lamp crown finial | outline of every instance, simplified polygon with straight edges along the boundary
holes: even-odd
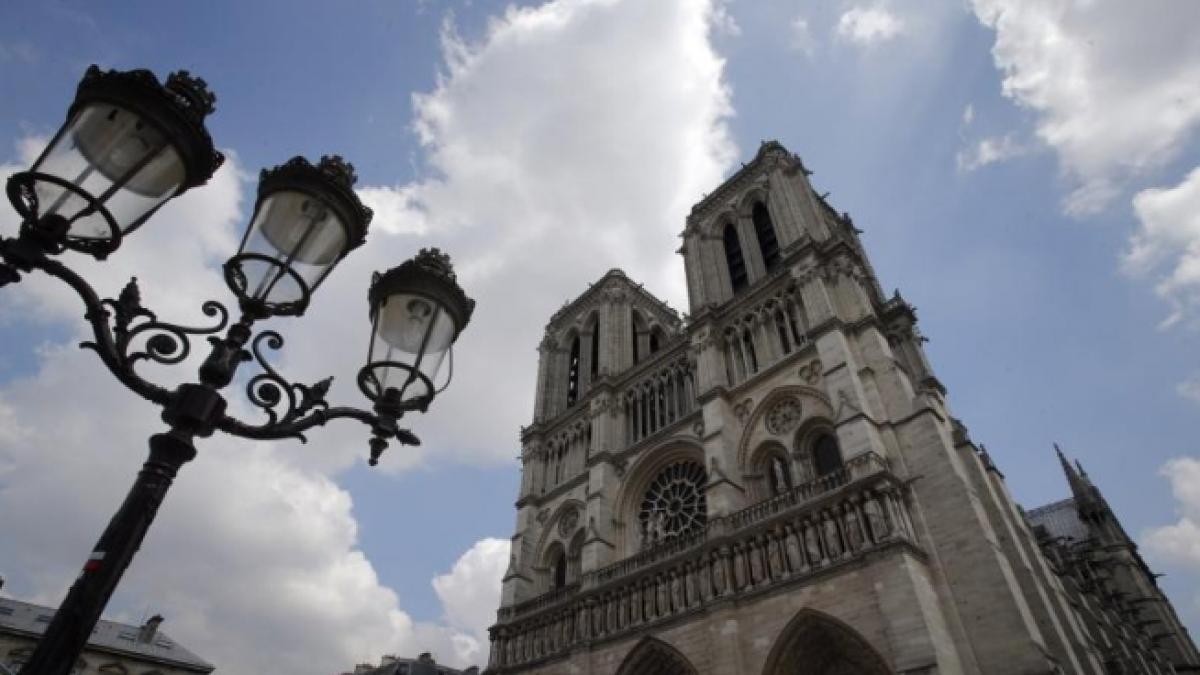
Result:
[[[443,252],[437,247],[425,248],[420,250],[413,260],[418,265],[451,280],[456,280],[456,276],[453,270],[449,255]]]
[[[348,188],[352,188],[357,181],[357,176],[355,172],[354,166],[339,155],[323,155],[318,164],[317,168],[331,179],[343,185]]]
[[[174,95],[181,105],[194,114],[199,120],[215,111],[216,94],[208,89],[207,83],[204,79],[192,76],[188,70],[180,70],[172,73],[168,76],[165,87],[170,93]]]

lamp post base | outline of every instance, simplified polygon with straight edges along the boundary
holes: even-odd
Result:
[[[141,543],[180,467],[195,457],[196,451],[190,434],[177,430],[151,436],[149,456],[125,500],[103,533],[86,561],[80,574],[38,644],[30,660],[20,671],[21,675],[70,675],[103,610]]]

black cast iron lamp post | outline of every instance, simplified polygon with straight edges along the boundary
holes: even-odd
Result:
[[[85,343],[126,387],[163,408],[162,418],[170,430],[150,436],[150,455],[126,498],[100,538],[21,675],[69,675],[101,613],[141,543],[179,468],[197,455],[193,440],[220,431],[251,439],[304,438],[303,432],[337,418],[355,419],[370,427],[370,464],[375,464],[390,440],[415,446],[420,440],[397,423],[407,411],[425,411],[440,390],[434,386],[442,361],[470,318],[474,305],[458,285],[448,257],[434,248],[374,278],[368,293],[373,335],[367,363],[359,373],[359,386],[373,404],[371,410],[329,406],[325,399],[332,377],[311,385],[288,382],[264,357],[264,349],[280,350],[284,339],[274,330],[253,331],[256,321],[270,317],[303,315],[315,291],[348,253],[363,243],[372,214],[356,197],[354,168],[339,157],[324,157],[315,166],[300,156],[262,173],[254,212],[237,252],[223,267],[227,284],[238,300],[241,318],[231,324],[229,310],[214,300],[201,306],[212,325],[192,328],[163,322],[142,305],[135,280],[114,299],[101,299],[89,284],[55,257],[70,249],[104,259],[169,199],[208,181],[223,160],[203,125],[216,100],[203,81],[178,71],[162,85],[150,71],[104,72],[94,66],[86,72],[66,122],[30,170],[9,177],[6,192],[22,220],[17,238],[0,237],[0,288],[37,269],[67,283],[83,301],[94,339]],[[169,390],[143,378],[134,368],[141,361],[178,365],[189,356],[192,336],[207,335],[211,348],[194,382]],[[233,381],[241,364],[254,359],[261,371],[245,380],[246,397],[267,418],[259,423],[247,423],[228,414],[221,390]]]

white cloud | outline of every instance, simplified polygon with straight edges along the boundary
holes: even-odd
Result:
[[[802,16],[798,16],[791,22],[791,47],[807,56],[811,57],[816,49],[816,41],[809,24],[808,20]]]
[[[1141,191],[1133,199],[1134,210],[1139,220],[1139,228],[1133,236],[1123,259],[1125,270],[1136,275],[1146,275],[1158,272],[1156,292],[1170,304],[1172,312],[1163,323],[1164,327],[1173,325],[1193,315],[1200,307],[1200,166],[1185,177],[1181,183],[1171,188],[1152,188]]]
[[[870,45],[886,41],[899,35],[904,29],[904,21],[883,6],[867,7],[856,6],[844,12],[838,20],[836,31],[838,36],[860,45]]]
[[[1151,0],[1143,2],[1081,2],[1070,0],[972,0],[978,20],[997,31],[992,57],[1003,74],[1003,94],[1037,114],[1036,135],[1056,152],[1073,188],[1064,205],[1068,212],[1081,215],[1098,211],[1120,193],[1125,181],[1172,159],[1200,122],[1200,41],[1194,40],[1194,28],[1200,21],[1200,3]]]
[[[432,583],[445,611],[445,618],[449,625],[474,635],[481,644],[487,645],[487,628],[495,623],[496,611],[499,606],[501,582],[509,561],[510,541],[490,538],[478,542],[458,559],[450,572],[433,579]]]
[[[975,116],[975,111],[973,105],[969,103],[964,109],[962,114],[961,125],[964,127],[969,126],[973,123]]]
[[[1188,457],[1171,459],[1160,469],[1160,474],[1169,480],[1177,505],[1178,519],[1174,524],[1153,528],[1143,533],[1142,542],[1147,553],[1165,564],[1177,567],[1193,578],[1200,578],[1200,459]],[[1193,594],[1192,610],[1184,613],[1193,615],[1200,610],[1200,593]]]
[[[366,354],[366,288],[370,272],[393,266],[422,246],[438,245],[453,253],[464,286],[480,302],[474,319],[457,347],[454,384],[427,415],[410,420],[425,445],[389,451],[381,467],[393,472],[423,460],[426,452],[473,462],[512,462],[518,425],[530,416],[539,328],[562,301],[617,264],[677,305],[685,297],[675,241],[691,204],[721,179],[736,155],[725,122],[732,113],[721,62],[709,41],[722,16],[717,6],[703,2],[561,0],[530,8],[507,10],[478,42],[466,42],[449,29],[442,39],[446,66],[434,91],[414,97],[415,124],[432,178],[398,186],[364,186],[361,194],[380,211],[367,245],[346,259],[320,290],[304,319],[277,322],[289,341],[277,364],[283,374],[305,383],[335,373],[331,402],[362,405],[352,379]],[[314,432],[310,445],[205,439],[196,461],[185,467],[120,591],[117,605],[162,610],[170,634],[217,663],[223,672],[334,672],[370,655],[431,650],[451,666],[486,659],[482,630],[492,619],[500,543],[485,539],[435,582],[448,624],[413,622],[358,548],[350,497],[330,477],[365,455],[365,431],[352,423]],[[6,591],[54,604],[144,458],[146,434],[162,427],[154,408],[122,390],[91,355],[63,345],[45,346],[30,377],[0,384],[0,564],[9,581]],[[216,266],[234,249],[247,205],[235,153],[209,186],[177,199],[103,265],[68,255],[104,295],[113,295],[136,272],[146,301],[165,321],[194,322],[202,298],[226,298]],[[77,299],[34,275],[0,294],[0,315],[65,325],[75,341],[84,334]],[[148,372],[178,381],[191,371]]]
[[[1012,133],[1001,137],[988,137],[980,140],[971,147],[958,152],[956,156],[957,167],[960,171],[969,172],[990,164],[1006,160],[1026,153],[1027,149],[1015,139]]]
[[[530,417],[540,330],[551,313],[610,268],[618,266],[678,308],[684,303],[684,277],[676,251],[688,208],[723,177],[736,155],[725,120],[732,114],[721,61],[709,42],[722,6],[704,2],[631,2],[564,0],[529,8],[509,8],[476,43],[464,40],[449,25],[442,36],[446,64],[434,91],[414,96],[415,130],[426,154],[428,178],[414,183],[360,191],[382,209],[380,232],[423,233],[421,237],[373,235],[371,244],[351,257],[321,293],[354,299],[371,271],[393,265],[419,246],[436,245],[451,253],[464,286],[479,302],[475,316],[456,349],[455,382],[420,423],[426,446],[455,457],[508,462],[516,453],[516,428]],[[297,365],[328,354],[324,344],[360,344],[359,327],[344,321],[345,303],[316,306],[311,313],[334,331],[295,352]],[[388,471],[402,465],[396,455],[385,462]]]

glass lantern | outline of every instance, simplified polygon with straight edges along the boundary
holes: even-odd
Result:
[[[302,314],[316,289],[344,256],[364,242],[372,212],[361,203],[352,188],[356,180],[352,166],[337,156],[326,156],[315,166],[302,157],[297,157],[282,165],[261,173],[255,212],[238,252],[225,266],[227,281],[246,312],[258,317]]]
[[[123,236],[136,229],[169,199],[208,181],[223,161],[204,126],[204,118],[214,110],[215,95],[207,91],[205,82],[182,71],[171,74],[163,86],[149,70],[103,71],[91,65],[81,82],[65,123],[29,171],[11,176],[8,188],[10,199],[28,223],[46,232],[55,231],[59,244],[102,257],[117,249]]]
[[[468,322],[474,309],[474,301],[468,298],[458,284],[448,257],[437,249],[423,249],[416,257],[383,274],[376,274],[369,291],[372,325],[372,335],[367,364],[360,373],[359,384],[365,395],[380,404],[423,410],[440,390],[434,384],[440,369],[452,345]]]

